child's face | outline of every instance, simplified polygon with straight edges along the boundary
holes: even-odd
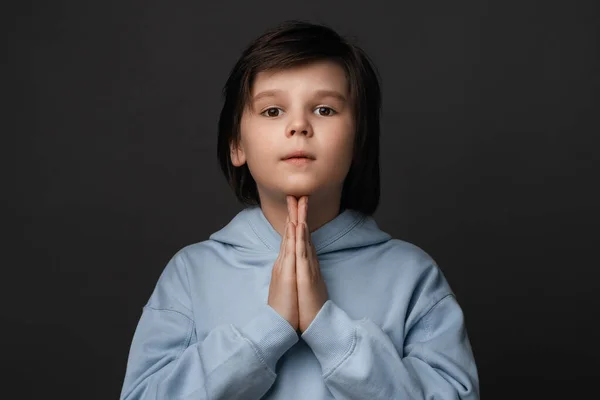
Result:
[[[267,196],[273,200],[284,199],[286,195],[300,196],[317,194],[320,199],[340,194],[352,160],[355,129],[347,79],[343,69],[334,62],[322,61],[283,70],[260,72],[255,78],[250,98],[241,120],[241,139],[239,149],[232,151],[232,160],[235,167],[246,163],[257,185],[261,201]],[[305,151],[315,158],[311,161],[296,163],[283,160],[288,154],[298,150]]]

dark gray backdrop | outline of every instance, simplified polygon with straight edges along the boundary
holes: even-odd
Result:
[[[599,91],[598,8],[595,2],[477,1],[437,1],[350,5],[346,2],[265,2],[260,4],[189,1],[22,2],[2,18],[6,38],[5,91],[12,107],[5,110],[8,167],[2,198],[7,232],[2,287],[2,369],[4,398],[41,398],[114,399],[120,392],[131,338],[142,309],[168,259],[183,246],[203,240],[227,223],[240,210],[216,163],[216,124],[221,105],[220,91],[231,67],[249,40],[283,19],[297,18],[326,23],[359,41],[380,69],[384,94],[381,147],[382,199],[375,217],[384,231],[422,247],[437,260],[462,304],[480,373],[483,399],[544,398],[552,394],[572,399],[592,388],[598,375],[597,283],[592,273],[599,265],[592,248],[598,237],[594,212],[599,199],[591,167],[597,151]]]

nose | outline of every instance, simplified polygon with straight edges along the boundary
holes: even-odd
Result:
[[[298,115],[291,121],[287,128],[287,135],[292,136],[298,133],[309,136],[312,136],[312,128],[306,116],[302,115]]]

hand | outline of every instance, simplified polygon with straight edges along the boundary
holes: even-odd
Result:
[[[295,241],[296,228],[295,224],[290,221],[289,216],[286,221],[285,230],[281,243],[279,254],[273,266],[268,298],[268,304],[280,315],[288,321],[294,330],[298,330],[299,322],[299,313],[298,298],[296,278],[296,258],[295,254],[296,240]]]
[[[316,251],[312,242],[309,229],[307,224],[308,204],[308,196],[303,196],[297,201],[295,197],[291,196],[287,196],[288,212],[288,217],[296,227],[295,238],[295,256],[296,274],[299,316],[298,326],[300,333],[303,333],[310,325],[328,298],[327,288],[321,274],[320,267]]]

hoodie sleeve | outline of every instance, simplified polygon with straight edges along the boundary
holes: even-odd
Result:
[[[279,358],[298,341],[298,336],[293,327],[266,303],[253,318],[244,326],[223,325],[215,327],[201,342],[197,340],[195,323],[192,312],[184,261],[178,252],[171,260],[163,272],[149,301],[144,308],[133,337],[120,399],[124,400],[175,399],[259,399],[267,392],[276,379],[275,366]]]
[[[310,346],[321,365],[325,383],[337,400],[363,399],[405,399],[474,400],[479,399],[479,385],[476,367],[464,323],[463,313],[453,294],[447,293],[431,297],[432,293],[422,293],[420,297],[429,298],[427,306],[413,311],[419,316],[406,328],[403,355],[399,354],[389,336],[377,325],[368,319],[353,320],[332,301],[328,300],[307,329],[302,335],[302,339]]]

